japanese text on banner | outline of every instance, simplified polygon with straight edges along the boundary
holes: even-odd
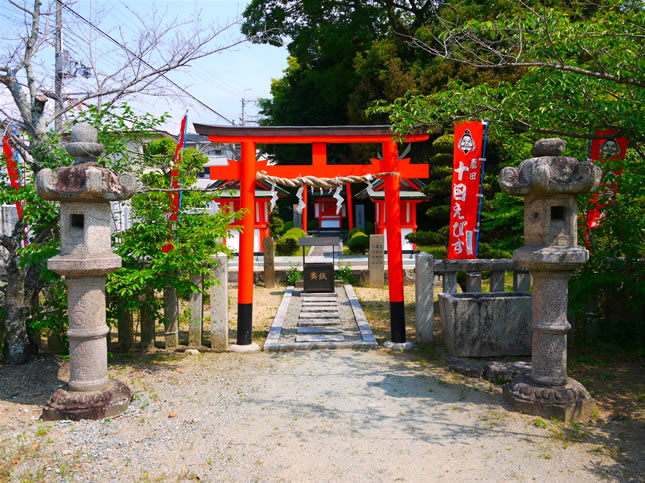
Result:
[[[453,170],[448,254],[447,259],[461,259],[476,258],[477,227],[482,161],[482,151],[484,139],[484,123],[472,121],[455,125]]]

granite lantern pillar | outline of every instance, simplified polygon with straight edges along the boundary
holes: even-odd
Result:
[[[103,145],[98,144],[98,131],[87,123],[75,125],[71,132],[72,140],[65,148],[75,159],[74,165],[56,170],[42,169],[36,177],[36,191],[45,200],[60,201],[60,223],[61,249],[59,254],[48,260],[48,268],[65,277],[68,290],[68,303],[70,359],[70,384],[54,393],[43,410],[43,419],[98,419],[119,414],[127,408],[131,392],[127,386],[119,381],[109,379],[107,373],[107,336],[105,290],[106,275],[121,267],[121,258],[112,252],[110,223],[111,217],[110,201],[127,200],[136,192],[136,178],[128,173],[119,175],[109,169],[97,165],[96,158],[103,152]]]
[[[534,157],[522,162],[518,168],[506,167],[499,173],[500,188],[508,194],[525,197],[524,220],[525,246],[514,251],[513,258],[522,266],[529,269],[534,281],[532,307],[532,370],[530,375],[518,376],[504,388],[504,397],[514,410],[544,417],[555,417],[566,421],[589,418],[595,407],[595,403],[585,388],[577,381],[567,377],[567,333],[571,327],[567,319],[568,281],[573,271],[588,260],[588,251],[577,245],[577,194],[595,190],[600,183],[601,169],[589,162],[579,162],[575,158],[562,156],[567,143],[559,138],[537,140],[531,152]]]

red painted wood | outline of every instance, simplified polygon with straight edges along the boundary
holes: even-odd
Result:
[[[240,198],[241,206],[247,210],[242,219],[243,230],[240,235],[238,301],[239,304],[252,304],[253,300],[253,259],[254,249],[255,203],[256,147],[254,142],[244,141],[242,145],[240,177]]]
[[[322,143],[346,144],[347,143],[379,143],[392,142],[393,135],[359,135],[337,136],[322,135],[318,136],[245,136],[233,135],[229,136],[221,135],[209,135],[209,141],[217,143],[239,143],[248,141],[265,144],[299,144]],[[411,135],[399,140],[402,142],[415,142],[424,141],[429,138],[429,134]]]
[[[387,216],[388,272],[390,302],[403,302],[403,277],[401,231],[400,194],[399,190],[400,186],[400,177],[388,176],[385,179],[385,204]],[[383,163],[388,171],[398,171],[399,167],[399,163],[396,143],[390,141],[383,143]]]
[[[382,160],[371,159],[371,164],[361,165],[322,165],[318,166],[309,165],[267,166],[266,161],[256,162],[256,170],[265,172],[270,175],[288,178],[295,178],[301,176],[304,169],[309,168],[310,174],[319,177],[330,177],[354,175],[360,176],[388,171],[384,168]],[[210,166],[210,178],[214,180],[231,180],[240,178],[240,163],[234,160],[228,160],[229,166]],[[404,178],[427,178],[429,174],[429,167],[425,164],[410,164],[410,159],[400,160],[398,167],[399,175]]]

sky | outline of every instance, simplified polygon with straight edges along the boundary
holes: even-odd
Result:
[[[271,80],[280,77],[287,66],[287,49],[245,42],[236,46],[192,63],[181,71],[169,72],[167,76],[204,104],[221,114],[223,118],[184,94],[151,97],[143,95],[129,101],[136,112],[149,112],[158,116],[168,111],[173,118],[161,128],[178,135],[182,116],[188,110],[189,132],[193,131],[191,123],[230,125],[227,119],[241,125],[242,97],[246,98],[246,122],[258,119],[257,98],[270,97]],[[176,27],[180,36],[189,37],[197,30],[228,25],[239,19],[249,0],[155,0],[129,0],[125,2],[118,0],[78,0],[66,2],[71,9],[120,42],[130,46],[135,41],[142,25],[151,23],[156,15],[162,22]],[[106,73],[115,68],[126,53],[118,46],[69,10],[63,8],[63,48],[69,50],[73,59],[89,63],[88,51],[92,49],[94,62]],[[20,32],[22,20],[20,13],[5,0],[1,0],[0,16],[6,25],[13,23],[16,32]],[[46,86],[53,85],[53,48],[42,50],[40,75],[44,77]],[[71,97],[92,85],[95,80],[78,77],[65,79],[64,92]],[[228,29],[213,42],[213,46],[229,45],[243,38],[239,24]],[[161,53],[152,53],[144,59],[153,65],[158,65]],[[165,39],[181,42],[180,38],[169,36]],[[200,27],[193,25],[198,20]]]

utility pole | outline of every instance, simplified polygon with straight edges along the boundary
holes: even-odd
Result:
[[[250,89],[244,89],[243,92],[243,96],[241,101],[242,107],[242,112],[240,120],[241,120],[241,125],[244,126],[246,125],[246,122],[245,107],[247,103],[246,97],[246,93],[247,91],[251,91],[252,89],[248,88]]]
[[[56,0],[56,31],[55,54],[55,113],[57,116],[55,119],[55,128],[56,132],[62,132],[62,118],[61,114],[63,109],[63,101],[62,94],[63,88],[64,64],[62,42],[62,0]]]

